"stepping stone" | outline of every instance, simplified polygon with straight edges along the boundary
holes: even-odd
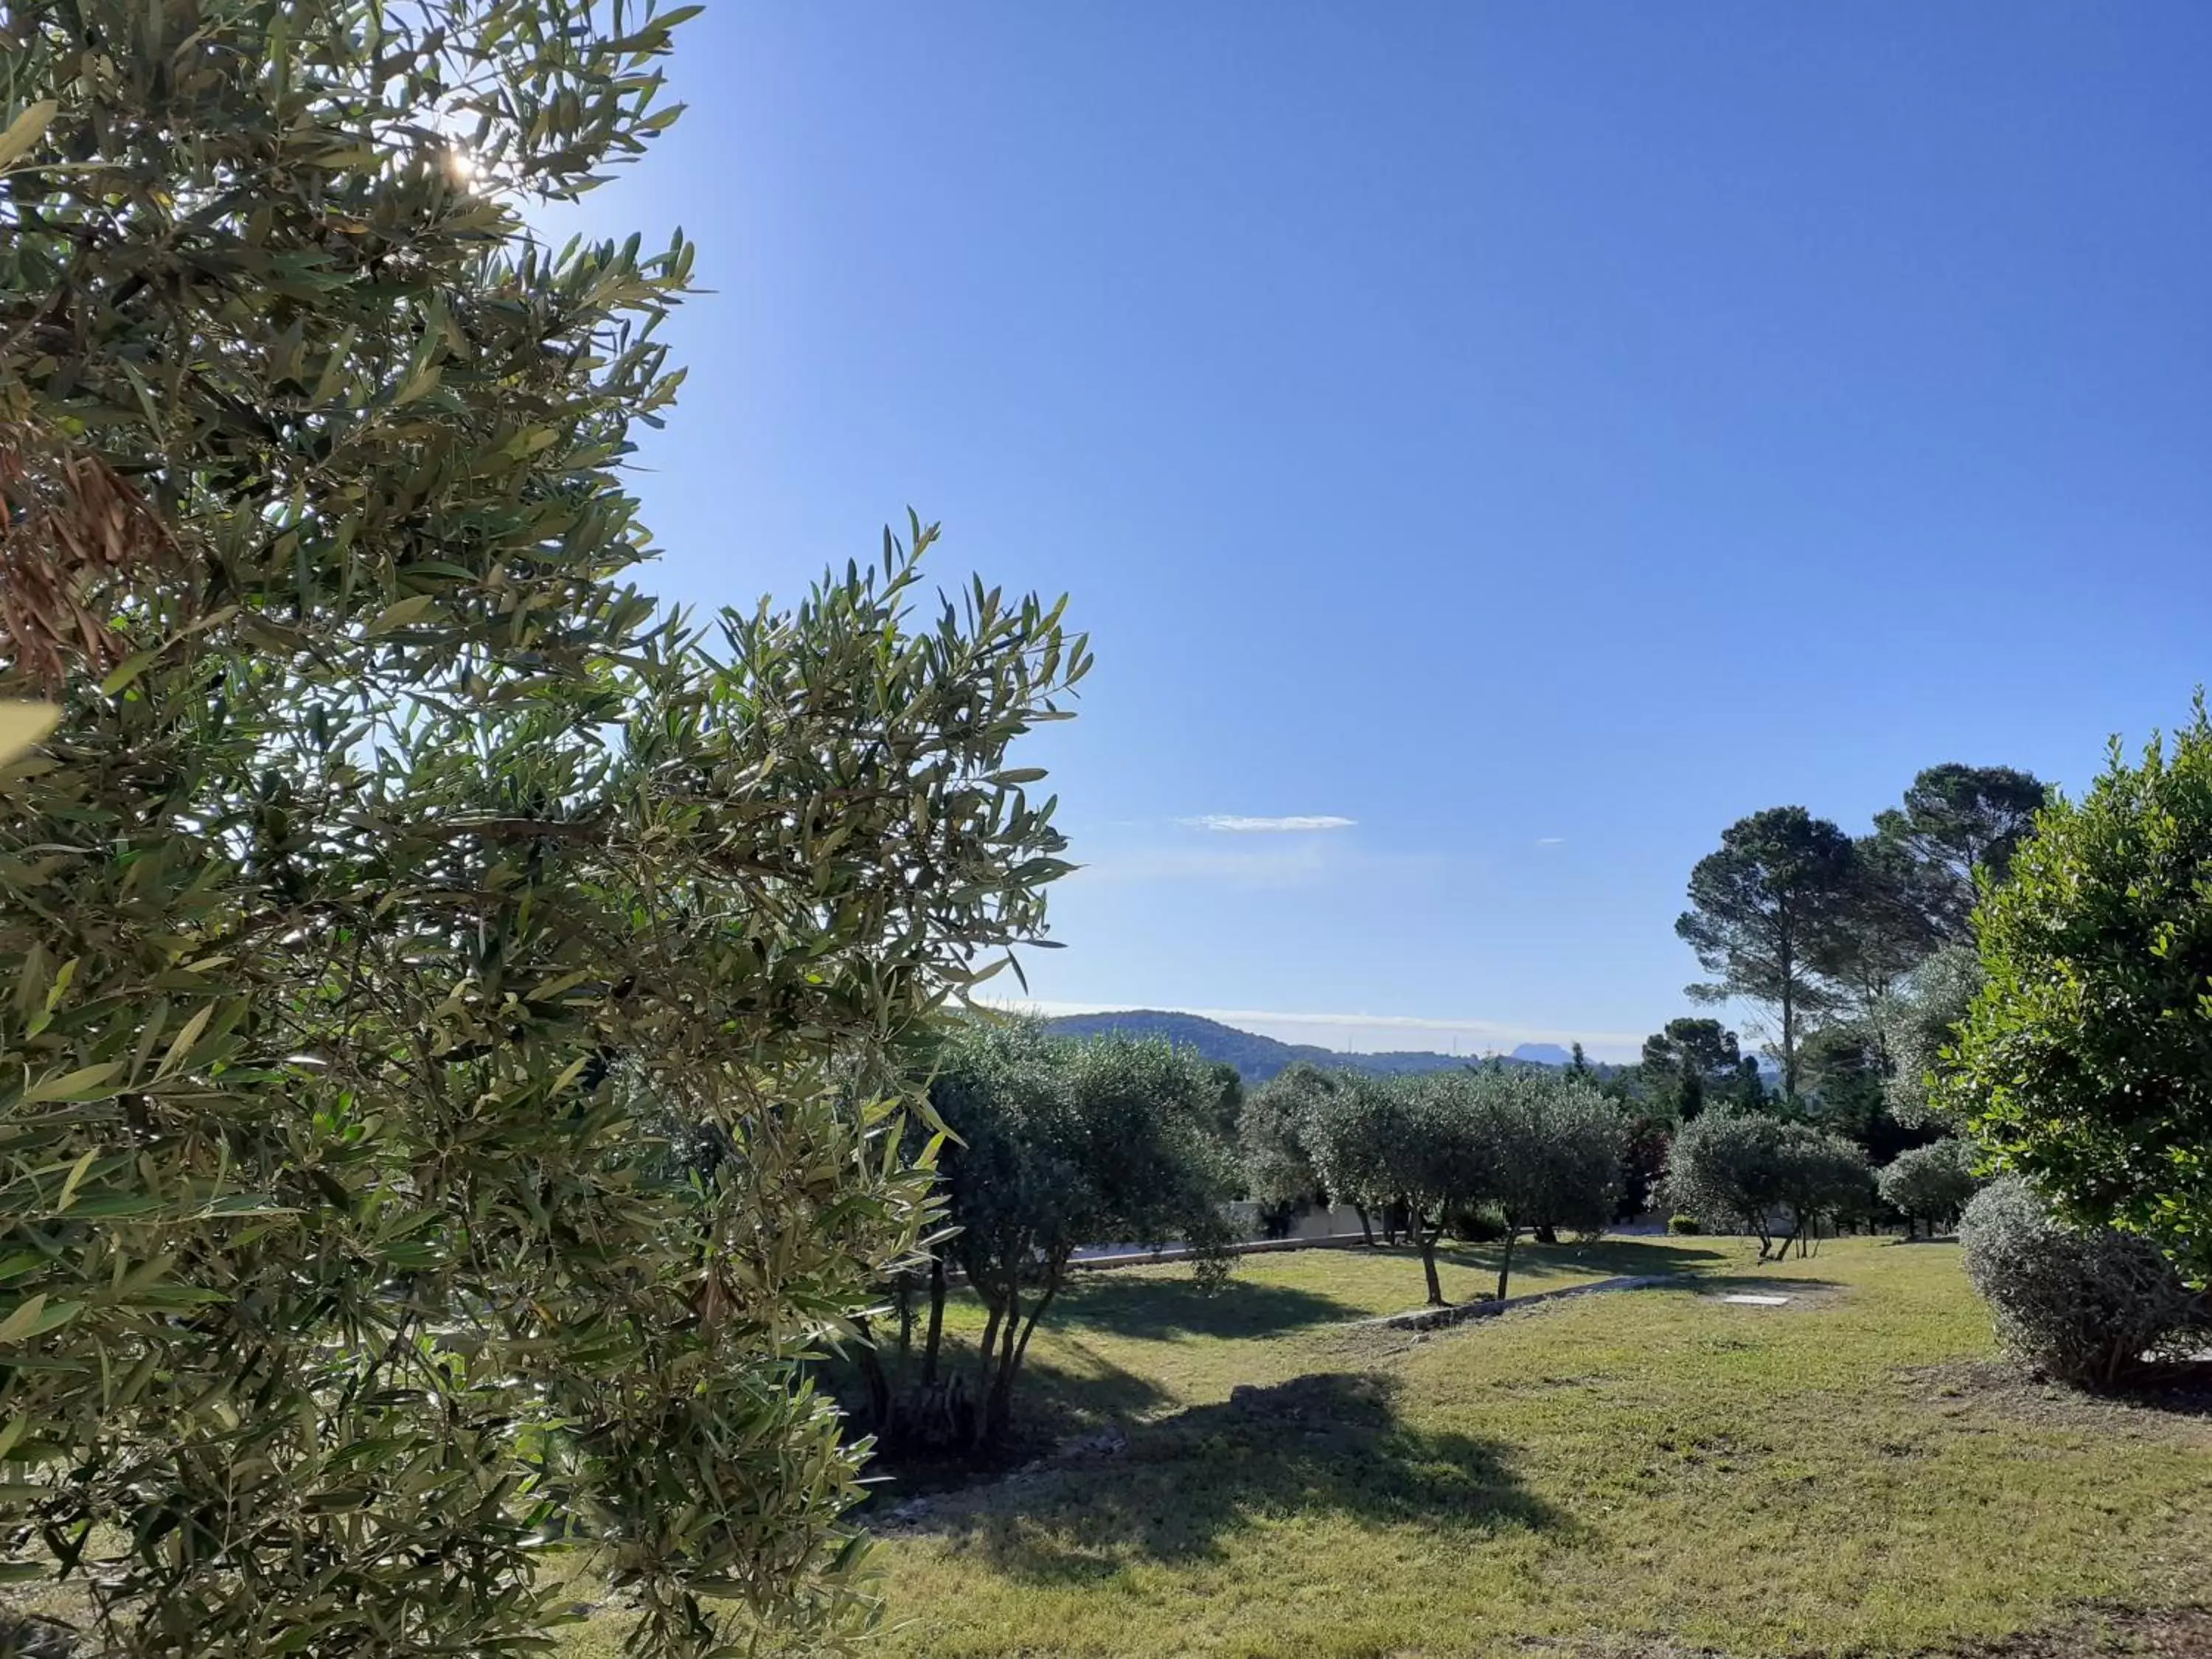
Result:
[[[1786,1305],[1790,1299],[1788,1296],[1750,1294],[1729,1294],[1722,1298],[1725,1303],[1741,1305],[1771,1307]]]

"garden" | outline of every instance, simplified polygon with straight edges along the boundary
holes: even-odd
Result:
[[[2212,1394],[2180,1386],[2100,1398],[2026,1379],[2002,1362],[1954,1245],[1860,1237],[1824,1241],[1807,1260],[1761,1266],[1747,1240],[1678,1237],[1524,1251],[1530,1289],[1616,1273],[1679,1272],[1674,1286],[1590,1295],[1424,1335],[1358,1322],[1403,1303],[1419,1271],[1412,1252],[1322,1249],[1249,1259],[1214,1295],[1168,1266],[1090,1275],[1071,1287],[1031,1359],[1036,1408],[1070,1449],[1014,1474],[918,1497],[893,1478],[871,1502],[888,1618],[884,1650],[902,1655],[1314,1655],[2067,1654],[2203,1650],[2130,1643],[2203,1638],[2212,1545]],[[1495,1246],[1447,1249],[1447,1285],[1480,1285],[1496,1265]],[[610,1611],[569,1638],[576,1655],[616,1654],[623,1620]],[[964,1333],[981,1328],[980,1310],[956,1301],[951,1316]],[[1780,1307],[1727,1302],[1730,1293],[1787,1297]]]
[[[0,1658],[781,1654],[1947,1655],[2212,1650],[2212,1440],[2203,1372],[2212,1336],[2212,712],[2107,765],[2077,799],[2010,767],[1929,766],[1857,836],[1796,805],[1751,812],[1691,869],[1677,934],[1709,977],[1685,994],[1760,1021],[1763,1053],[1713,1017],[1671,1018],[1633,1060],[1291,1067],[1263,1079],[1126,1033],[1069,1039],[988,1002],[1048,938],[1048,893],[1076,867],[1036,734],[1071,717],[1093,658],[1063,598],[955,578],[912,513],[793,599],[699,611],[653,597],[636,455],[682,384],[664,334],[697,288],[685,239],[539,238],[675,121],[661,63],[696,9],[539,0],[27,1],[0,10]],[[1280,1231],[1322,1206],[1358,1218],[1358,1243],[1245,1255],[1231,1215]],[[1092,1251],[1171,1240],[1178,1265],[1098,1269]]]

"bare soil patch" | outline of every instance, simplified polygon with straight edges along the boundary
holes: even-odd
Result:
[[[2063,1627],[2024,1634],[2000,1644],[1978,1646],[1960,1651],[1956,1659],[2087,1659],[2098,1656],[2140,1656],[2143,1659],[2212,1659],[2212,1609],[2199,1607],[2155,1610],[2099,1610]]]
[[[2122,1389],[2091,1392],[2044,1377],[2018,1365],[2004,1362],[1965,1361],[1905,1370],[1899,1374],[1909,1391],[1932,1407],[1954,1416],[1978,1407],[2013,1420],[2051,1427],[2081,1429],[2135,1438],[2212,1440],[2212,1363],[2199,1362],[2155,1368]]]

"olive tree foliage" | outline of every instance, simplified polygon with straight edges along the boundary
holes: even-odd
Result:
[[[1707,1112],[1680,1129],[1670,1148],[1666,1199],[1675,1212],[1696,1216],[1709,1226],[1723,1222],[1759,1240],[1761,1259],[1781,1259],[1793,1243],[1802,1243],[1819,1224],[1857,1213],[1870,1198],[1872,1176],[1863,1151],[1844,1139],[1771,1115]]]
[[[1492,1121],[1484,1109],[1482,1077],[1463,1070],[1380,1079],[1369,1086],[1384,1097],[1384,1184],[1401,1206],[1423,1267],[1428,1303],[1444,1304],[1434,1254],[1453,1212],[1483,1202],[1497,1187],[1498,1152]]]
[[[2049,804],[2012,858],[2008,881],[1985,892],[1976,919],[1984,983],[1958,1035],[1956,1064],[1942,1084],[1940,1103],[1996,1155],[2082,1226],[2116,1225],[2159,1241],[2198,1283],[2212,1274],[2212,726],[2200,693],[2191,720],[2167,744],[2155,738],[2132,765],[2115,742],[2106,769],[2082,799]]]
[[[788,608],[685,622],[629,586],[651,547],[622,476],[634,422],[659,420],[677,386],[654,331],[689,279],[687,245],[532,244],[522,208],[585,191],[668,122],[655,65],[678,15],[552,1],[299,2],[9,0],[0,30],[0,699],[48,698],[64,713],[43,747],[0,772],[0,1534],[9,1577],[81,1585],[112,1653],[515,1654],[540,1647],[557,1603],[532,1566],[551,1538],[587,1537],[639,1607],[635,1653],[720,1653],[747,1623],[831,1634],[865,1601],[847,1510],[860,1457],[797,1366],[858,1313],[931,1216],[929,1170],[902,1155],[896,1040],[1036,933],[1062,842],[1006,754],[1086,665],[1054,607],[982,590],[921,610],[922,530]]]
[[[1030,1022],[969,1023],[957,1029],[945,1047],[929,1097],[950,1135],[941,1159],[951,1236],[947,1247],[988,1310],[977,1358],[975,1436],[987,1446],[1002,1443],[1012,1427],[1014,1390],[1032,1334],[1061,1287],[1073,1252],[1087,1244],[1179,1240],[1193,1248],[1200,1279],[1217,1282],[1228,1271],[1230,1232],[1224,1206],[1234,1195],[1234,1164],[1217,1135],[1219,1082],[1207,1061],[1161,1040],[1110,1033],[1079,1039],[1056,1038]],[[932,1346],[924,1364],[935,1372],[934,1314]]]
[[[1405,1079],[1340,1072],[1334,1074],[1334,1088],[1313,1090],[1304,1111],[1304,1152],[1330,1204],[1356,1206],[1364,1214],[1387,1211],[1402,1197],[1396,1156],[1411,1120]]]
[[[2148,1359],[2201,1348],[2212,1319],[2204,1295],[2191,1289],[2169,1257],[2141,1235],[2070,1223],[2015,1175],[1990,1184],[1967,1205],[1960,1228],[1964,1264],[1971,1282],[1990,1304],[2000,1340],[2014,1358],[2063,1380],[2087,1386],[2108,1386],[2124,1381]]]
[[[1525,1230],[1600,1229],[1611,1220],[1619,1195],[1627,1127],[1613,1103],[1572,1073],[1483,1067],[1389,1078],[1340,1077],[1338,1088],[1319,1097],[1311,1121],[1315,1166],[1333,1200],[1376,1208],[1397,1206],[1407,1217],[1432,1305],[1443,1301],[1435,1257],[1436,1245],[1454,1214],[1479,1206],[1493,1207],[1503,1218],[1504,1243],[1497,1295],[1507,1294],[1513,1242]]]
[[[1501,1300],[1507,1296],[1514,1243],[1523,1229],[1546,1238],[1560,1229],[1588,1232],[1601,1230],[1613,1219],[1620,1195],[1629,1127],[1615,1106],[1589,1085],[1572,1074],[1528,1071],[1480,1073],[1473,1080],[1480,1135],[1486,1148],[1487,1187],[1476,1196],[1496,1206],[1505,1222],[1496,1295]]]
[[[1899,1124],[1912,1129],[1942,1121],[1936,1103],[1954,1065],[1953,1046],[1984,978],[1974,945],[1950,945],[1933,953],[1877,1005],[1875,1021],[1892,1069],[1884,1085],[1887,1109]]]
[[[1316,1094],[1310,1129],[1312,1163],[1332,1203],[1401,1214],[1423,1264],[1428,1298],[1433,1305],[1443,1301],[1435,1260],[1436,1247],[1454,1210],[1480,1200],[1488,1183],[1487,1148],[1472,1107],[1467,1072],[1385,1077],[1339,1073],[1334,1090]]]
[[[1243,1097],[1237,1138],[1250,1200],[1264,1209],[1288,1209],[1327,1199],[1325,1185],[1316,1160],[1319,1123],[1328,1100],[1348,1084],[1346,1076],[1301,1061],[1288,1067]]]
[[[1931,1144],[1904,1152],[1878,1172],[1877,1185],[1881,1200],[1905,1217],[1909,1229],[1916,1222],[1925,1222],[1931,1234],[1952,1224],[1982,1184],[1976,1172],[1978,1154],[1971,1143],[1959,1137],[1947,1137]]]

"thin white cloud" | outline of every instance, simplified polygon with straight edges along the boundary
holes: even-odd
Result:
[[[1395,890],[1409,884],[1427,884],[1451,866],[1451,860],[1436,853],[1379,853],[1361,849],[1352,838],[1323,835],[1183,837],[1170,843],[1109,849],[1089,857],[1069,881],[1085,885],[1196,881],[1254,890],[1279,890],[1349,883],[1386,884]]]
[[[1335,866],[1320,846],[1310,842],[1293,841],[1253,845],[1189,844],[1110,852],[1089,860],[1071,880],[1091,884],[1192,880],[1222,883],[1238,887],[1270,889],[1309,886],[1327,879]]]
[[[1564,836],[1553,836],[1537,838],[1534,844],[1540,847],[1565,845],[1567,838]]]
[[[1638,1057],[1643,1040],[1641,1034],[1525,1026],[1506,1022],[1362,1013],[1328,1013],[1185,1007],[1162,1009],[1159,1004],[1064,1002],[985,995],[977,1000],[1042,1015],[1120,1012],[1136,1006],[1188,1013],[1291,1042],[1308,1042],[1349,1052],[1376,1052],[1410,1048],[1444,1049],[1473,1056],[1494,1050],[1504,1052],[1522,1043],[1549,1042],[1566,1047],[1579,1040],[1593,1058],[1626,1060]]]
[[[1297,815],[1273,817],[1208,814],[1179,819],[1184,826],[1224,833],[1287,833],[1330,831],[1354,827],[1356,821],[1348,817],[1332,815]]]

